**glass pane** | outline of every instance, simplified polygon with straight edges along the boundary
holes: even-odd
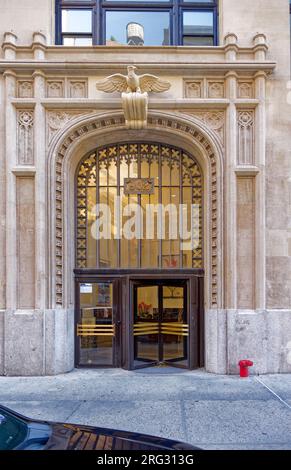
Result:
[[[178,361],[186,366],[187,364],[187,343],[188,335],[187,314],[184,302],[184,288],[177,286],[163,286],[163,314],[162,319],[163,357],[165,361]]]
[[[213,34],[213,12],[205,12],[189,11],[185,12],[184,10],[183,15],[183,34],[192,35],[209,35]]]
[[[72,10],[62,9],[62,33],[69,32],[92,32],[92,15],[91,10]]]
[[[213,46],[214,44],[214,38],[212,37],[201,37],[195,36],[197,37],[188,36],[184,36],[183,39],[183,45],[188,46]]]
[[[80,318],[78,326],[78,335],[80,338],[80,364],[85,365],[93,364],[96,365],[112,365],[113,361],[113,309],[113,287],[111,282],[105,283],[86,283],[80,284]]]
[[[190,233],[191,227],[191,215],[192,193],[192,188],[190,187],[184,187],[183,190],[183,204],[187,204],[187,216],[187,229]],[[192,266],[192,258],[193,254],[192,250],[188,250],[184,249],[183,252],[183,267],[186,268],[191,268]],[[186,226],[186,222],[185,220],[185,224]]]
[[[144,287],[138,287],[136,295],[134,310],[134,356],[135,362],[157,362],[159,359],[159,311],[158,286],[148,286]]]
[[[114,216],[114,200],[117,195],[117,189],[112,187],[113,188],[105,187],[100,187],[99,192],[99,200],[101,204],[105,204],[108,208],[108,212],[104,216],[108,215],[109,219],[108,221],[109,227],[103,228],[105,232],[108,230],[111,237],[107,235],[105,239],[100,237],[99,244],[99,264],[100,268],[117,267],[117,241],[115,237]],[[103,215],[101,212],[101,218]]]
[[[94,234],[94,230],[92,230],[92,226],[96,220],[96,216],[93,210],[96,204],[96,186],[94,187],[88,187],[87,192],[87,208],[88,212],[87,217],[87,267],[96,267],[97,259],[97,246],[96,235]],[[84,242],[85,244],[85,239]],[[94,225],[93,228],[94,229]]]
[[[63,37],[63,45],[68,46],[91,46],[92,44],[92,38],[90,37]]]
[[[148,239],[146,230],[150,228],[151,224],[155,228],[156,223],[155,222],[155,217],[153,217],[152,223],[149,219],[147,222],[146,211],[146,206],[152,201],[151,196],[147,195],[141,195],[141,206],[143,210],[143,216],[144,238],[141,242],[141,268],[158,268],[158,256],[159,242],[158,240]]]
[[[134,268],[138,266],[138,248],[139,240],[135,238],[129,239],[123,235],[123,237],[120,241],[121,251],[121,268],[127,268],[129,267]],[[135,213],[133,211],[128,215],[123,216],[122,221],[122,226],[124,231],[130,234],[130,232],[135,230],[135,221],[138,220],[134,218]],[[134,205],[136,207],[138,201],[137,196],[128,196],[123,194],[123,189],[121,189],[120,193],[122,204],[122,213],[124,213],[125,207],[130,204]]]
[[[168,12],[131,11],[106,11],[106,45],[147,45],[151,46],[166,45],[170,44],[169,35],[169,31],[170,17]]]
[[[16,447],[21,445],[27,438],[29,434],[29,430],[27,424],[21,419],[11,414],[5,410],[1,410],[0,419],[0,447],[1,451],[10,450],[14,450]]]

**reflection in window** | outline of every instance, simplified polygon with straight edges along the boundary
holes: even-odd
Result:
[[[82,160],[77,171],[76,223],[77,233],[76,264],[77,268],[159,268],[163,269],[188,268],[202,268],[202,173],[196,160],[180,149],[155,143],[125,143],[117,145],[100,148]],[[191,211],[191,204],[199,205],[199,219],[192,231],[193,239],[198,242],[194,249],[182,249],[179,233],[172,237],[169,228],[169,211],[165,211],[165,222],[161,237],[157,236],[158,221],[156,212],[152,214],[154,227],[152,238],[146,237],[145,228],[147,224],[145,207],[150,204],[162,204],[164,208],[171,204],[175,209],[175,213],[179,214],[179,204],[184,204],[187,212],[188,230],[190,229]],[[123,236],[119,239],[115,236],[118,230],[114,220],[116,197],[120,197],[122,218],[121,228],[129,218],[124,213],[124,208],[130,204],[142,207],[142,237],[129,239]],[[94,208],[96,203],[106,204],[113,216],[110,222],[109,231],[112,237],[97,239],[92,234],[92,227],[96,226],[97,217]],[[151,178],[155,189],[148,194],[126,194],[124,190],[124,178]]]
[[[62,43],[67,46],[85,46],[92,45],[92,11],[88,9],[75,10],[73,9],[63,9],[62,12],[61,25],[62,23]]]
[[[106,44],[109,45],[149,45],[151,46],[166,45],[170,44],[169,39],[169,13],[165,12],[155,12],[154,14],[151,12],[128,11],[124,12],[120,11],[107,11],[106,16]]]
[[[183,12],[183,45],[205,45],[210,46],[214,44],[214,33],[213,12],[206,12],[188,11]]]
[[[217,45],[217,26],[218,4],[217,0],[139,0],[56,0],[57,17],[56,28],[57,43],[68,45],[87,45],[94,44],[142,46],[183,45]]]
[[[64,33],[71,32],[79,33],[88,32],[92,32],[92,27],[91,10],[68,10],[64,9],[62,12],[62,30]]]
[[[107,283],[84,283],[80,284],[80,316],[77,329],[80,340],[80,354],[79,361],[81,365],[113,365],[113,287],[111,282]]]
[[[88,46],[92,45],[92,38],[90,37],[83,37],[66,36],[63,40],[63,44],[66,46]]]

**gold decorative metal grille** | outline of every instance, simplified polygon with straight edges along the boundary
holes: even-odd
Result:
[[[176,322],[163,322],[161,326],[161,330],[162,334],[172,335],[187,336],[189,335],[189,325]]]
[[[142,322],[138,323],[135,323],[134,326],[134,336],[137,336],[151,334],[158,334],[159,332],[159,323],[155,322]]]
[[[82,324],[78,324],[77,327],[77,336],[115,336],[115,326],[111,324],[109,325],[104,325],[100,324],[98,325]]]
[[[161,324],[157,322],[139,322],[134,324],[134,336],[139,336],[151,334],[157,334],[161,333],[166,335],[189,336],[189,325],[176,322],[162,322]]]
[[[158,177],[155,177],[155,191],[157,203],[163,203],[161,193],[165,188],[169,188],[169,192],[176,190],[180,204],[199,204],[199,226],[194,229],[193,234],[198,241],[198,245],[192,252],[191,264],[177,248],[170,249],[170,263],[165,257],[162,242],[159,246],[159,253],[156,259],[156,264],[147,267],[160,268],[168,267],[173,268],[203,268],[202,236],[203,188],[203,179],[201,170],[196,160],[191,156],[179,148],[150,142],[143,143],[124,143],[99,148],[88,156],[83,158],[78,168],[76,180],[77,187],[76,192],[76,233],[77,237],[76,246],[76,267],[81,268],[94,267],[98,268],[103,267],[133,267],[137,268],[144,267],[141,262],[142,241],[138,240],[135,244],[131,243],[130,252],[136,251],[136,260],[134,265],[130,264],[126,266],[122,260],[123,240],[118,240],[107,249],[109,255],[117,254],[113,264],[103,258],[103,251],[100,247],[100,241],[96,240],[94,251],[96,262],[88,261],[89,244],[92,253],[92,241],[88,242],[90,231],[89,219],[92,215],[89,209],[94,203],[103,202],[106,197],[109,204],[113,194],[124,197],[124,180],[121,176],[141,178],[151,178],[153,166],[158,173]],[[174,174],[178,175],[179,185],[174,185],[172,181]],[[141,195],[125,197],[135,197],[138,204],[141,200]],[[169,182],[165,184],[165,174],[169,175]],[[148,175],[145,176],[145,168],[148,168]],[[132,168],[136,169],[132,176]],[[190,196],[186,197],[187,190]],[[156,239],[151,241],[156,244]]]

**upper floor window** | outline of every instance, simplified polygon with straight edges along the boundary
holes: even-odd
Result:
[[[156,0],[152,1],[146,0],[56,0],[56,43],[71,46],[81,46],[101,44],[110,45],[119,45],[160,46],[164,45],[209,46],[217,45],[217,19],[218,11],[217,0]]]

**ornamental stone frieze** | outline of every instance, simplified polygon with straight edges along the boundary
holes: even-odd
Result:
[[[51,98],[65,98],[82,99],[88,97],[88,78],[81,78],[59,77],[57,78],[47,78],[46,83],[46,97]]]

